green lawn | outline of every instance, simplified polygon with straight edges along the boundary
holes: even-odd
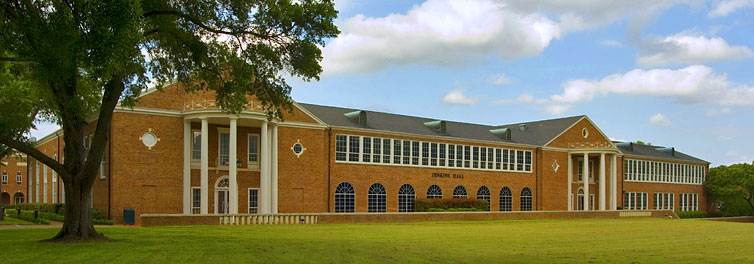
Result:
[[[0,221],[0,225],[27,225],[34,224],[23,220],[22,220],[6,216],[4,221]]]
[[[3,263],[80,263],[120,262],[151,263],[214,263],[227,262],[278,263],[345,262],[349,263],[376,262],[447,262],[451,263],[514,262],[650,262],[654,263],[675,262],[727,262],[750,263],[754,262],[754,224],[695,220],[638,219],[616,219],[593,220],[573,220],[470,222],[447,222],[391,224],[342,224],[299,226],[228,226],[162,227],[140,228],[104,227],[98,229],[116,242],[84,244],[54,244],[36,242],[56,234],[56,229],[0,229],[0,247],[4,256]]]

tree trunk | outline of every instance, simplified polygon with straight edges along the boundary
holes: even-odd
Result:
[[[745,199],[750,206],[750,207],[752,211],[752,216],[754,216],[754,203],[753,201],[754,199]]]
[[[76,177],[71,177],[75,179],[72,183],[64,182],[65,191],[64,220],[63,226],[57,235],[45,241],[60,242],[79,242],[102,241],[109,240],[103,234],[96,232],[92,222],[91,205],[92,202],[91,191],[92,184],[85,181],[76,181]]]

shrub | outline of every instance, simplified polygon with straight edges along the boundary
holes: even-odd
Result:
[[[94,208],[92,208],[91,211],[92,219],[96,219],[107,220],[107,215],[102,211],[98,209]]]
[[[62,215],[64,210],[63,209],[64,204],[60,203],[51,204],[41,203],[23,203],[12,206],[16,209],[20,209],[23,211],[33,211],[37,210],[40,212],[60,214]]]
[[[702,211],[676,211],[676,215],[678,215],[678,217],[682,219],[693,218],[703,218],[707,217],[707,216],[706,212]]]
[[[92,219],[93,224],[100,225],[113,225],[114,223],[114,221],[105,219]]]
[[[452,208],[458,209],[461,208],[472,208],[479,209],[479,211],[487,211],[488,205],[488,201],[480,199],[460,198],[454,198],[452,199],[416,199],[414,203],[416,212],[426,212],[433,208],[446,210]]]
[[[49,221],[40,217],[36,219],[35,219],[33,211],[26,211],[22,210],[20,215],[19,215],[17,210],[15,209],[6,209],[5,211],[8,215],[10,217],[22,220],[29,222],[40,224],[49,224]]]

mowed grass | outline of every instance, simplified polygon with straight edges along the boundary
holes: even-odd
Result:
[[[34,223],[29,222],[22,220],[6,216],[4,220],[2,221],[0,221],[0,225],[33,225]]]
[[[126,227],[102,227],[98,229],[115,242],[75,244],[41,243],[37,241],[53,236],[57,229],[0,229],[0,253],[3,263],[99,263],[122,262],[149,263],[242,263],[378,263],[391,262],[432,263],[569,262],[654,263],[677,262],[692,263],[727,262],[754,263],[754,224],[696,220],[639,219],[571,220],[466,222],[396,223],[382,224],[350,224],[266,226],[205,226],[130,228]]]

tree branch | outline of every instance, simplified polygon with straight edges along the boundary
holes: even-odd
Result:
[[[106,143],[110,134],[111,124],[114,109],[117,105],[119,99],[125,89],[121,74],[116,74],[105,87],[104,93],[94,136],[93,143],[89,151],[86,162],[83,169],[86,171],[97,168],[104,157],[103,157],[105,150]]]
[[[61,175],[66,175],[63,165],[54,159],[50,157],[33,147],[29,145],[24,142],[16,140],[6,135],[0,135],[0,143],[8,146],[21,152],[25,153],[40,162],[41,162],[57,172]]]
[[[213,33],[219,34],[236,35],[245,34],[249,34],[261,39],[268,39],[273,37],[273,36],[261,34],[253,31],[230,31],[219,29],[213,28],[203,23],[198,19],[191,16],[175,10],[154,10],[146,12],[141,17],[147,18],[151,16],[165,15],[176,16],[187,20],[193,23],[203,29]]]

